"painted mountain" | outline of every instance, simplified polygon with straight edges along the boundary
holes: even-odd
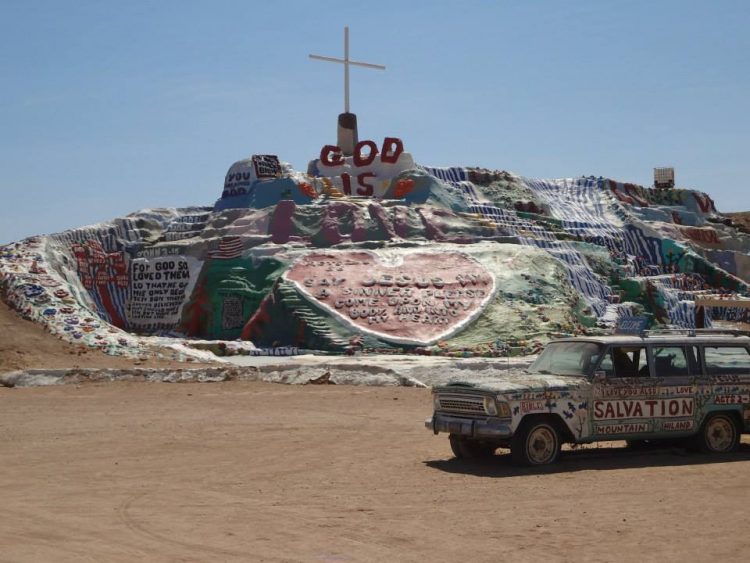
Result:
[[[382,148],[366,140],[349,158],[329,146],[301,174],[271,155],[256,155],[233,164],[226,176],[222,195],[212,207],[144,210],[104,223],[0,246],[0,287],[3,299],[24,316],[41,323],[60,337],[115,354],[133,354],[166,342],[153,336],[220,341],[245,340],[260,348],[290,347],[337,352],[356,350],[481,355],[533,352],[552,336],[610,330],[625,317],[645,317],[653,326],[694,327],[696,297],[704,295],[747,295],[750,276],[750,236],[745,226],[718,212],[708,194],[686,189],[652,189],[601,177],[538,180],[500,171],[462,167],[440,168],[417,165],[398,139],[386,139]],[[704,320],[709,326],[713,319],[741,320],[742,311],[714,306]]]

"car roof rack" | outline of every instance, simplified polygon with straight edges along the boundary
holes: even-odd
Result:
[[[661,328],[659,329],[655,329],[645,330],[641,332],[641,336],[644,337],[655,335],[684,334],[690,337],[694,337],[700,335],[731,335],[736,337],[748,335],[748,331],[737,329],[713,328],[706,329],[684,328]]]

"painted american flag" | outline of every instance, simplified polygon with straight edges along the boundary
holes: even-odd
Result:
[[[229,236],[227,237],[222,237],[219,242],[218,249],[209,252],[209,258],[214,259],[231,259],[239,257],[242,253],[243,247],[241,238],[237,236]]]

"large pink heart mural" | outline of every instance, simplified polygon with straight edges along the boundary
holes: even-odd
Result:
[[[283,276],[294,283],[299,292],[311,302],[355,329],[394,342],[408,344],[429,344],[453,334],[477,317],[489,301],[495,290],[495,279],[484,266],[461,252],[428,253],[418,252],[382,257],[370,251],[330,251],[309,254],[297,261]]]

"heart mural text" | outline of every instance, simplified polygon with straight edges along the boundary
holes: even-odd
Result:
[[[301,258],[284,275],[311,302],[340,319],[353,328],[395,342],[407,344],[429,344],[453,334],[479,315],[494,293],[495,285],[494,278],[486,268],[467,255],[457,252],[434,253],[418,252],[393,257],[386,261],[373,252],[363,251],[333,252],[316,252]]]

